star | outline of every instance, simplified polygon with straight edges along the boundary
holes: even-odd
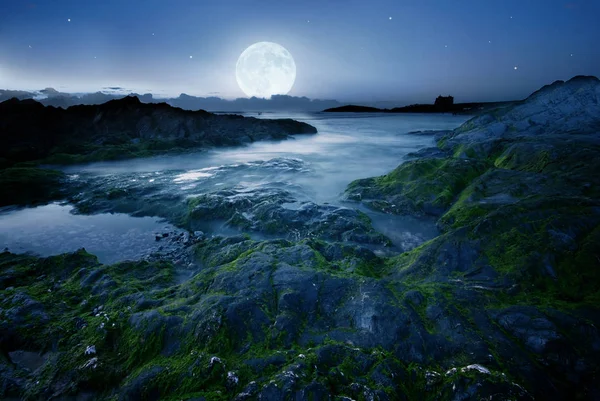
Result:
[[[307,20],[307,23],[310,23],[310,20]]]
[[[487,42],[491,44],[492,43],[491,40]]]
[[[191,59],[194,57],[191,55],[188,57]]]
[[[445,45],[445,48],[449,47],[447,46],[449,45]]]
[[[573,57],[573,54],[570,54],[571,57]]]
[[[519,68],[516,66],[515,65],[514,70],[517,70]]]
[[[31,50],[32,46],[31,45],[28,46]]]
[[[510,19],[513,19],[513,16],[510,16]]]
[[[152,36],[155,36],[155,33],[152,33]]]
[[[71,22],[71,19],[69,18],[66,20],[69,22]]]
[[[390,15],[389,20],[392,20],[392,17]]]

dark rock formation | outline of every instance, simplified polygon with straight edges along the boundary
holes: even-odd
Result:
[[[407,106],[388,109],[382,109],[371,107],[353,105],[349,105],[322,110],[325,112],[353,112],[358,113],[362,112],[375,113],[442,113],[467,114],[479,114],[491,109],[499,107],[509,106],[518,102],[489,102],[467,103],[460,103],[454,104],[454,99],[452,96],[444,97],[440,96],[436,99],[434,104],[415,104]]]
[[[9,100],[0,104],[0,139],[3,145],[0,151],[0,160],[5,164],[28,161],[41,160],[51,163],[64,163],[97,160],[118,159],[148,155],[159,152],[216,146],[238,145],[259,140],[285,139],[294,134],[307,134],[316,133],[316,129],[310,125],[288,119],[274,120],[247,118],[235,115],[217,115],[203,111],[188,111],[172,107],[164,103],[154,104],[143,104],[135,97],[128,97],[95,106],[74,106],[64,110],[59,108],[47,107],[33,100]]]
[[[363,106],[353,105],[347,105],[345,106],[331,108],[323,110],[325,112],[382,112],[385,110],[379,108]]]
[[[7,168],[5,169],[0,169],[0,206],[43,203],[61,198],[66,195],[66,188],[62,188],[65,181],[64,174],[58,171],[44,169],[28,168]]]
[[[453,106],[454,102],[454,98],[451,96],[446,96],[446,97],[439,95],[436,99],[434,103],[434,107],[435,106],[442,109],[447,109]]]

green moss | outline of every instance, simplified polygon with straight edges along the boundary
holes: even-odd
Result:
[[[64,174],[58,171],[45,169],[20,167],[14,167],[0,170],[0,188],[2,188],[0,198],[0,206],[15,204],[34,204],[62,198],[61,185],[64,179]]]
[[[437,147],[441,148],[439,149],[444,149],[446,146],[449,138],[448,135],[446,135],[437,141]]]
[[[473,118],[472,118],[461,125],[461,126],[454,130],[455,133],[463,133],[471,130],[477,127],[477,117]]]
[[[551,153],[551,148],[539,144],[519,143],[510,147],[495,159],[494,163],[495,167],[509,169],[533,172],[541,172],[552,162],[554,158]]]
[[[482,161],[452,158],[442,159],[423,159],[406,162],[388,174],[383,176],[372,179],[355,181],[348,186],[347,193],[355,192],[362,193],[362,198],[374,198],[383,197],[386,203],[381,203],[380,209],[389,209],[396,212],[415,211],[437,214],[451,206],[459,193],[474,179],[483,173],[487,167],[486,163]],[[376,202],[371,205],[377,207]]]
[[[497,205],[483,204],[478,202],[478,198],[482,197],[481,192],[477,189],[477,185],[473,184],[462,191],[459,197],[449,210],[440,218],[439,222],[444,229],[462,227],[462,226],[475,224],[478,220],[492,211],[497,207]]]
[[[520,302],[536,305],[553,305],[562,309],[570,303],[573,308],[583,303],[593,305],[599,298],[595,289],[600,276],[596,268],[600,255],[597,244],[600,237],[598,229],[599,217],[593,208],[582,203],[573,206],[573,200],[555,198],[539,201],[527,200],[490,216],[496,223],[486,237],[483,249],[484,255],[492,266],[498,271],[513,278],[516,282],[529,284],[524,286],[519,294]],[[518,302],[515,298],[509,302]]]
[[[557,274],[560,278],[556,283],[559,293],[567,299],[584,302],[590,305],[596,305],[600,304],[600,294],[597,285],[600,281],[600,225],[579,241],[577,248],[575,250],[567,252],[560,260],[557,267]]]
[[[476,158],[477,156],[477,152],[471,146],[463,144],[462,144],[453,149],[453,156],[457,158],[462,158],[465,156],[469,158]]]
[[[386,271],[390,273],[394,273],[401,272],[409,268],[418,258],[422,256],[424,250],[426,250],[436,239],[432,239],[409,251],[396,256],[385,259]]]

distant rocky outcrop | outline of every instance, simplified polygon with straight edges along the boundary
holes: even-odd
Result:
[[[442,108],[448,108],[453,106],[454,102],[454,98],[451,96],[446,96],[446,97],[439,95],[436,99],[434,103],[434,106]]]
[[[454,104],[454,98],[451,96],[444,97],[440,95],[433,104],[415,104],[407,106],[386,109],[356,105],[349,105],[331,108],[323,110],[323,112],[352,112],[357,113],[364,112],[375,113],[373,112],[386,113],[443,113],[466,114],[479,114],[494,108],[511,105],[517,103],[513,101],[507,102],[483,102],[461,103]]]
[[[385,110],[373,107],[354,105],[347,105],[345,106],[338,107],[334,108],[331,108],[323,110],[325,112],[382,112]]]
[[[19,162],[42,160],[52,163],[68,163],[95,160],[120,159],[176,150],[220,146],[238,145],[259,140],[285,139],[294,134],[316,134],[316,129],[308,124],[287,119],[276,120],[247,118],[235,115],[218,115],[203,111],[189,111],[176,108],[164,103],[144,104],[136,97],[126,97],[99,105],[70,107],[66,109],[47,107],[31,99],[25,100],[11,99],[0,104],[0,139],[3,145],[0,151],[0,162],[6,166]]]

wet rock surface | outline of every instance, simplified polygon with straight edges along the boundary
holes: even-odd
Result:
[[[275,235],[292,240],[299,240],[305,238],[317,238],[329,240],[378,245],[382,246],[391,245],[390,240],[373,230],[369,219],[365,214],[353,209],[329,205],[318,205],[310,201],[298,202],[288,191],[276,189],[250,191],[233,189],[212,193],[191,199],[189,204],[190,210],[188,220],[191,227],[195,226],[196,222],[212,219],[224,219],[227,225],[248,232],[258,232],[267,235]]]
[[[84,250],[47,258],[3,252],[0,261],[0,398],[81,399],[331,400],[476,399],[525,400],[597,399],[600,389],[597,378],[600,370],[600,312],[598,308],[600,209],[596,160],[600,160],[597,103],[600,84],[592,78],[580,78],[543,89],[522,104],[473,119],[458,130],[438,136],[439,151],[423,152],[384,177],[356,181],[348,186],[347,197],[384,212],[435,216],[442,233],[415,248],[389,257],[373,247],[386,241],[355,208],[310,203],[285,185],[222,188],[202,195],[172,195],[159,183],[143,187],[129,182],[113,193],[105,189],[116,184],[108,178],[92,191],[71,197],[81,212],[96,210],[161,215],[185,229],[155,233],[155,242],[165,251],[144,260],[105,265]],[[524,118],[553,129],[548,137],[525,128],[505,137],[508,115],[515,123]],[[208,234],[202,225],[215,218],[237,231],[228,236]],[[589,107],[584,111],[567,108],[574,97]],[[542,120],[547,113],[555,120]]]
[[[236,184],[219,190],[209,181],[178,186],[175,192],[173,186],[188,178],[204,174],[217,181],[221,172],[243,176],[251,173],[255,170],[281,172],[292,171],[300,174],[310,168],[299,160],[278,158],[264,161],[247,163],[243,165],[217,167],[182,173],[177,172],[155,173],[135,173],[128,176],[85,177],[79,176],[72,178],[72,195],[69,200],[74,204],[78,213],[126,213],[135,216],[159,216],[171,223],[191,232],[197,231],[214,232],[224,227],[231,234],[247,232],[257,238],[282,238],[293,240],[311,238],[370,245],[374,249],[385,251],[393,246],[390,239],[375,230],[368,216],[353,207],[313,203],[298,188],[286,182],[273,182],[250,185]],[[414,237],[400,250],[408,250],[408,246],[424,242]],[[158,233],[156,239],[159,243],[163,238]]]

